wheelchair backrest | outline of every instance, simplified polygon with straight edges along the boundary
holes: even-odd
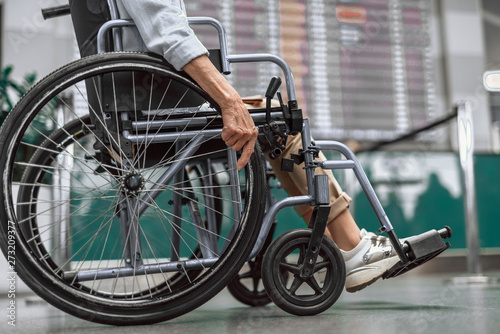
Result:
[[[97,53],[97,33],[102,25],[103,24],[111,19],[111,16],[108,4],[106,0],[69,0],[71,15],[79,49],[82,58]],[[107,40],[110,44],[112,41],[111,36]],[[108,49],[112,49],[112,45],[108,45]]]

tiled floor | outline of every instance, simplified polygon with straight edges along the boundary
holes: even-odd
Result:
[[[449,280],[457,275],[416,275],[408,274],[397,278],[378,282],[365,290],[352,294],[344,292],[334,306],[322,314],[309,317],[299,317],[290,315],[273,305],[256,308],[249,308],[238,302],[225,290],[212,300],[195,311],[170,321],[154,325],[135,327],[120,327],[106,326],[84,321],[61,312],[34,296],[16,297],[17,311],[16,328],[7,324],[7,299],[0,299],[0,310],[6,314],[0,318],[0,333],[118,333],[122,334],[131,333],[232,333],[236,334],[253,333],[330,333],[405,334],[434,333],[447,334],[472,333],[476,334],[489,333],[500,333],[500,283],[460,285],[452,284]],[[500,273],[491,273],[492,278],[500,277]]]

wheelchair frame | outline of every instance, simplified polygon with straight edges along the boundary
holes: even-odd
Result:
[[[252,258],[259,252],[270,228],[278,212],[285,207],[304,205],[316,206],[329,203],[329,195],[326,183],[315,178],[314,169],[318,167],[325,169],[352,169],[371,205],[382,227],[379,231],[387,233],[398,255],[403,263],[409,262],[396,235],[395,231],[359,162],[353,152],[345,145],[337,141],[316,141],[312,144],[308,120],[305,119],[302,128],[302,142],[304,149],[304,160],[309,194],[305,196],[296,196],[283,199],[274,204],[265,215],[262,231],[251,255]],[[281,57],[271,54],[262,53],[258,54],[232,55],[228,52],[225,29],[218,20],[208,17],[189,17],[188,21],[190,25],[210,25],[217,29],[219,41],[222,69],[222,73],[231,74],[230,65],[234,63],[261,62],[271,62],[279,66],[283,72],[285,79],[287,92],[289,99],[289,105],[297,104],[293,75],[290,67]],[[114,0],[108,0],[112,19],[104,24],[99,31],[97,37],[98,54],[106,52],[106,34],[115,28],[136,26],[131,20],[119,19],[117,7]],[[331,160],[320,162],[314,161],[314,153],[321,150],[337,151],[348,159],[339,161]],[[122,51],[120,32],[113,30],[113,37],[116,51]],[[218,133],[218,129],[213,131],[207,131],[207,137]],[[133,140],[140,139],[124,133],[124,137]],[[164,140],[168,141],[168,137],[157,138],[160,141]]]
[[[447,226],[427,238],[434,238],[435,246],[424,250],[415,250],[411,248],[426,247],[420,242],[413,245],[408,242],[401,244],[391,223],[361,165],[352,150],[341,142],[324,140],[312,142],[308,120],[304,119],[301,128],[303,151],[303,157],[309,194],[304,196],[296,196],[283,199],[273,204],[265,214],[261,232],[249,258],[255,257],[261,250],[278,212],[285,207],[304,205],[319,207],[329,204],[329,195],[326,177],[314,173],[315,168],[330,169],[352,169],[373,210],[381,225],[379,232],[387,234],[401,262],[386,274],[384,278],[394,277],[414,268],[434,257],[450,246],[440,242],[442,239],[451,237],[451,229]],[[284,59],[276,55],[264,53],[255,54],[233,55],[229,54],[227,46],[225,29],[218,20],[208,17],[189,17],[188,21],[190,25],[209,25],[214,27],[218,33],[222,70],[222,74],[231,74],[230,65],[234,63],[263,62],[271,62],[279,66],[285,78],[286,88],[289,99],[288,105],[292,108],[298,109],[293,76],[291,69]],[[107,0],[109,5],[112,19],[102,26],[98,34],[98,53],[105,52],[106,33],[115,28],[135,25],[131,20],[120,20],[115,0]],[[326,217],[322,217],[320,222],[310,222],[309,226],[316,230],[314,241],[310,242],[309,247],[319,246],[326,223]],[[314,160],[314,155],[320,151],[335,151],[342,154],[347,160],[330,160],[319,162]],[[113,39],[117,46],[121,48],[120,32],[115,29],[113,33]],[[315,256],[309,251],[307,257],[314,259],[310,264],[306,263],[303,272],[311,269],[315,262]],[[412,259],[407,255],[408,251],[412,254]],[[313,219],[318,218],[314,214]]]

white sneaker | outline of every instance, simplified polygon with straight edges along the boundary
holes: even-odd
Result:
[[[341,250],[345,262],[346,270],[346,280],[345,287],[348,292],[355,292],[363,289],[377,280],[389,269],[397,263],[399,259],[389,239],[386,237],[375,234],[362,229],[360,234],[361,240],[359,244],[352,250],[347,252]]]

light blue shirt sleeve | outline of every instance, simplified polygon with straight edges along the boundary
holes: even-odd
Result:
[[[117,0],[117,3],[121,18],[133,20],[137,27],[139,34],[148,50],[161,55],[176,69],[179,70],[192,60],[202,55],[208,55],[208,51],[199,40],[192,29],[189,27],[183,0]],[[124,49],[131,49],[124,40]],[[123,36],[130,39],[130,36]],[[141,51],[140,47],[136,48]]]

